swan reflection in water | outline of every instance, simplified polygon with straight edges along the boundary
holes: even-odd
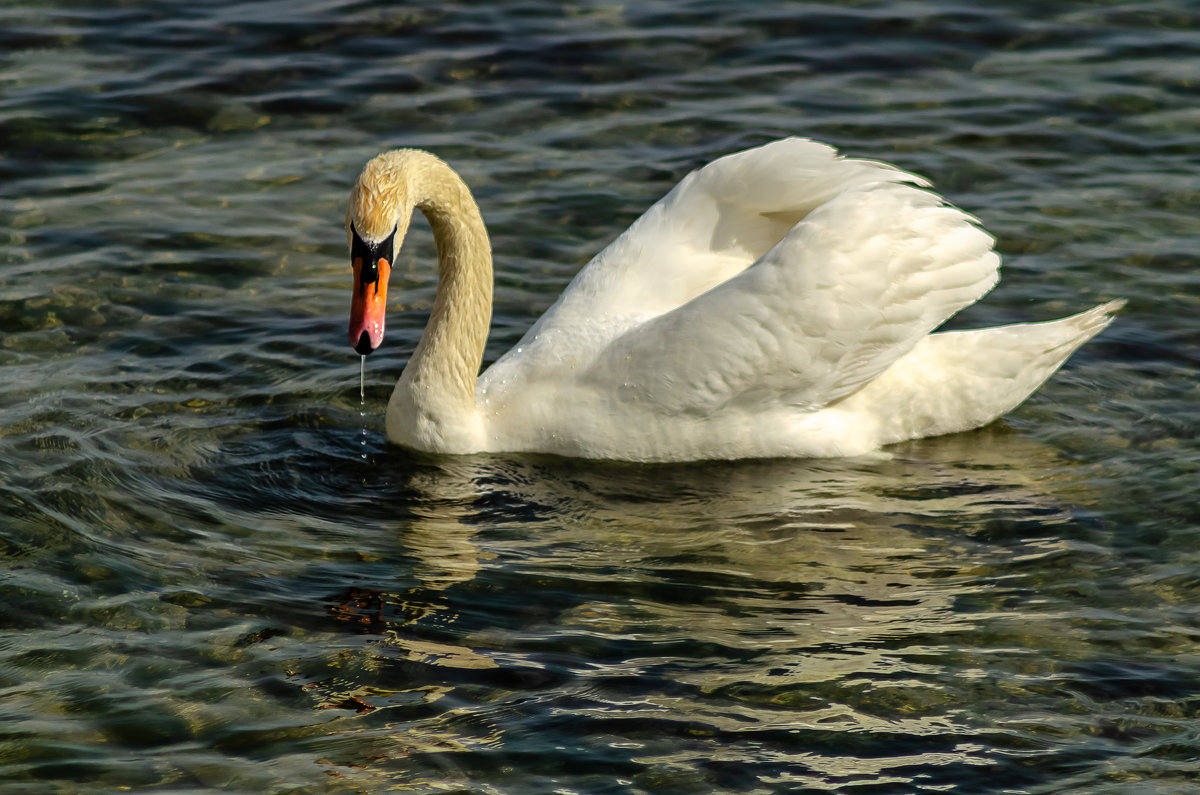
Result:
[[[435,748],[501,743],[511,727],[498,704],[528,698],[581,719],[650,720],[705,725],[715,733],[813,729],[825,732],[883,731],[916,736],[969,733],[962,703],[943,691],[946,678],[978,676],[958,639],[991,619],[1005,570],[1019,556],[1053,554],[1062,543],[1046,538],[1045,527],[1071,520],[1071,505],[1086,496],[1056,453],[1000,427],[909,444],[884,457],[830,461],[779,460],[646,467],[541,457],[455,457],[413,461],[400,452],[380,464],[401,488],[397,497],[418,514],[397,526],[397,539],[411,557],[408,589],[375,592],[372,651],[380,669],[403,667],[408,684],[432,702],[467,684],[482,684],[490,692],[477,717],[492,727],[480,736],[465,735],[438,717],[397,724],[394,741],[411,744],[414,730]],[[657,744],[638,734],[642,760],[668,759],[670,737]],[[805,765],[836,775],[837,756],[806,755]]]

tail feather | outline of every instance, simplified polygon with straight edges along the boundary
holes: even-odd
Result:
[[[1116,315],[1128,302],[1124,299],[1116,299],[1081,313],[1056,321],[1039,324],[1022,324],[1033,326],[1050,326],[1062,329],[1064,340],[1048,352],[1067,346],[1064,359],[1085,342],[1111,324]]]
[[[841,404],[845,409],[880,418],[879,444],[889,444],[914,438],[964,431],[985,425],[1019,405],[1060,367],[1074,351],[1109,325],[1126,301],[1114,300],[1073,316],[1047,322],[1019,324],[966,331],[932,333],[879,377]]]

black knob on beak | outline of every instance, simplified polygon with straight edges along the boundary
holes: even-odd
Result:
[[[361,355],[367,355],[371,353],[375,350],[371,345],[370,339],[367,332],[363,331],[354,347],[354,350]]]

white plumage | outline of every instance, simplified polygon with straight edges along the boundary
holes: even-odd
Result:
[[[931,334],[938,325],[991,289],[999,275],[992,239],[968,216],[925,189],[924,180],[881,163],[841,158],[827,145],[789,138],[722,158],[689,175],[586,266],[518,343],[478,378],[473,395],[445,395],[443,417],[429,385],[463,381],[449,372],[480,365],[474,352],[415,355],[388,406],[388,437],[397,442],[437,452],[536,451],[583,457],[652,461],[755,457],[857,455],[900,440],[979,427],[1014,407],[1047,378],[1079,345],[1105,327],[1122,301],[1049,323]],[[447,259],[490,275],[490,253],[470,249],[471,235],[441,233],[442,281],[446,282]],[[435,220],[448,209],[408,182],[391,209],[403,229],[414,205]],[[372,228],[372,220],[352,201],[348,221],[355,229]],[[446,318],[431,317],[427,337],[466,320]],[[470,227],[474,204],[468,200],[461,222]]]

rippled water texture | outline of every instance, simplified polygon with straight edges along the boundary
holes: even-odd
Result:
[[[891,2],[814,5],[778,2],[375,4],[338,2],[16,3],[0,6],[0,776],[4,793],[127,791],[597,793],[1177,793],[1198,791],[1200,684],[1200,419],[1200,221],[1200,10],[1195,3]],[[966,326],[1053,318],[1119,296],[1131,301],[1123,316],[1017,412],[979,432],[898,446],[886,460],[749,462],[648,468],[529,457],[422,458],[385,445],[381,419],[390,387],[416,342],[434,291],[433,242],[421,223],[397,262],[388,343],[367,362],[365,416],[359,408],[359,361],[344,340],[350,276],[342,227],[346,190],[363,161],[387,146],[418,145],[446,157],[475,189],[497,249],[497,305],[489,361],[517,339],[585,260],[690,169],[720,154],[794,133],[921,172],[995,234],[1006,265],[1000,287],[953,323]]]

